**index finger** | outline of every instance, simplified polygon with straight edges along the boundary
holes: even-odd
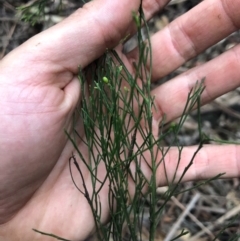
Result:
[[[126,0],[119,1],[115,0],[94,0],[86,4],[60,23],[31,38],[17,50],[21,55],[21,62],[32,61],[35,65],[44,62],[48,62],[49,64],[45,64],[43,70],[55,72],[60,70],[69,71],[77,74],[79,65],[83,68],[99,57],[108,49],[116,47],[122,39],[129,35],[133,34],[134,28],[132,13],[138,11],[141,0],[134,0],[130,1]],[[147,19],[151,18],[153,14],[165,5],[170,0],[143,0],[142,6]]]

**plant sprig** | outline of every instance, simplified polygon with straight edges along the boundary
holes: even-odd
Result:
[[[87,200],[92,212],[99,240],[109,241],[110,237],[114,240],[124,240],[123,229],[127,227],[129,235],[129,240],[138,241],[139,237],[136,231],[139,230],[141,239],[141,231],[143,227],[145,205],[150,206],[148,215],[150,232],[148,240],[153,241],[157,227],[167,203],[173,195],[177,195],[179,185],[184,176],[191,166],[196,155],[203,145],[206,137],[201,131],[201,117],[198,118],[199,132],[201,138],[199,146],[178,180],[176,180],[176,174],[181,158],[183,148],[178,141],[178,135],[189,113],[196,108],[200,114],[201,96],[204,90],[204,81],[198,82],[188,95],[185,107],[178,123],[164,131],[165,119],[160,123],[158,137],[153,133],[152,124],[152,110],[154,106],[154,98],[151,94],[151,77],[152,55],[149,33],[146,40],[142,36],[141,29],[143,25],[148,27],[140,4],[139,13],[133,13],[133,19],[137,27],[139,58],[138,62],[134,64],[136,72],[132,75],[114,50],[107,50],[105,54],[86,69],[79,68],[79,79],[81,86],[81,106],[75,111],[76,119],[81,118],[83,123],[84,138],[75,129],[73,134],[66,133],[76,151],[76,155],[72,155],[69,160],[70,174],[77,189]],[[159,196],[157,192],[157,171],[160,165],[165,166],[165,177],[168,181],[169,190],[164,194],[165,201],[162,206],[157,206]],[[169,181],[165,163],[165,157],[172,146],[177,146],[179,151],[178,162],[175,169],[175,175]],[[100,193],[106,184],[109,188],[108,195],[108,206],[110,213],[110,221],[108,225],[103,225],[101,221],[102,213],[102,206]],[[83,167],[87,168],[91,177],[92,191],[88,190],[82,171]],[[167,148],[160,145],[168,135],[175,135],[172,142]],[[77,145],[80,141],[85,145],[88,152],[87,157],[83,156]],[[81,179],[81,183],[76,183],[71,171],[75,166]],[[99,165],[104,165],[105,176],[99,178]],[[129,187],[129,182],[134,183],[134,190],[130,192]],[[44,235],[59,238],[58,236],[38,231]],[[150,69],[145,67],[150,61]],[[183,231],[177,238],[187,233]],[[151,175],[147,176],[144,167]],[[161,159],[157,159],[160,151]],[[139,143],[138,138],[142,139]]]
[[[87,159],[83,157],[75,144],[80,135],[69,137],[75,146],[80,159],[91,173],[93,190],[91,198],[87,190],[81,190],[91,206],[96,227],[99,232],[98,240],[109,240],[110,235],[115,240],[123,240],[123,226],[127,225],[131,240],[138,240],[136,230],[141,230],[143,222],[144,203],[149,202],[150,235],[149,240],[154,240],[157,225],[159,221],[164,207],[155,208],[158,201],[156,176],[159,165],[164,162],[164,158],[170,148],[166,151],[161,148],[160,144],[164,137],[171,132],[175,134],[175,145],[177,141],[177,137],[190,111],[200,104],[200,97],[204,89],[203,82],[198,83],[189,94],[182,118],[176,127],[161,135],[156,139],[152,129],[152,110],[154,106],[154,98],[151,94],[151,70],[146,70],[147,61],[152,60],[150,38],[144,41],[140,28],[146,23],[141,6],[139,12],[132,15],[138,30],[138,37],[139,59],[135,65],[135,74],[132,76],[114,50],[109,50],[87,70],[79,70],[79,77],[82,93],[81,108],[78,112],[83,121],[86,139],[82,140],[86,145],[89,153]],[[99,194],[102,188],[106,183],[109,187],[109,207],[111,220],[108,226],[101,225],[101,202]],[[194,156],[180,179],[168,192],[168,199],[175,194],[180,181],[192,164]],[[98,167],[100,163],[105,165],[106,175],[102,180],[98,180]],[[135,185],[133,197],[129,190],[129,177]],[[154,146],[158,146],[163,158],[157,161],[158,152],[154,151]],[[145,165],[151,173],[150,179],[142,169]],[[137,133],[143,141],[141,143],[137,142]],[[181,148],[179,148],[179,162],[181,158]],[[85,181],[79,169],[83,184]],[[150,161],[146,159],[146,152],[148,154]],[[201,143],[195,154],[201,149]],[[170,180],[168,185],[176,181]],[[135,172],[130,171],[134,167]]]

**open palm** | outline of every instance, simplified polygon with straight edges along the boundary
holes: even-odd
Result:
[[[0,239],[5,241],[30,240],[49,240],[33,232],[32,228],[55,234],[73,240],[81,240],[87,237],[94,228],[93,218],[88,204],[85,198],[73,185],[69,172],[68,161],[74,151],[72,144],[65,135],[64,129],[71,133],[73,113],[80,99],[80,85],[77,78],[78,66],[85,67],[102,55],[107,48],[116,48],[124,63],[133,71],[132,63],[138,59],[138,51],[134,50],[126,55],[121,52],[121,47],[117,44],[126,36],[134,34],[134,25],[132,21],[132,11],[137,11],[140,1],[95,0],[76,12],[61,23],[34,37],[12,52],[0,62],[0,114],[1,118],[0,137]],[[152,82],[166,75],[208,47],[240,28],[240,1],[207,0],[188,13],[178,19],[152,37],[153,59],[153,67]],[[156,131],[164,113],[169,121],[181,115],[189,91],[194,85],[196,81],[206,76],[206,89],[202,97],[205,103],[228,91],[240,86],[240,74],[239,67],[240,45],[228,51],[228,52],[204,65],[188,71],[154,90],[156,110],[153,116],[153,126]],[[205,146],[198,154],[193,165],[185,177],[185,181],[210,177],[224,171],[228,177],[238,176],[240,172],[239,147],[232,145],[227,146]],[[143,0],[144,13],[148,19],[168,2],[167,0]],[[166,159],[168,177],[174,173],[178,152],[171,148]],[[183,150],[182,159],[178,170],[180,176],[196,148],[190,147]],[[108,219],[107,200],[107,187],[101,193],[103,221]],[[87,170],[83,170],[85,181],[89,188],[91,187],[90,176]],[[87,148],[80,141],[79,149],[83,155],[87,156]],[[159,185],[164,185],[166,180],[159,178]],[[160,178],[163,170],[160,165],[158,172]],[[77,129],[82,135],[81,123]],[[218,167],[213,161],[218,160]]]

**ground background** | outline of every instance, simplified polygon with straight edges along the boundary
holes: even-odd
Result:
[[[193,191],[178,195],[169,202],[159,226],[156,238],[159,241],[163,240],[167,241],[179,234],[179,230],[183,228],[189,231],[190,234],[179,240],[205,241],[210,240],[214,240],[214,236],[220,231],[223,226],[228,224],[230,219],[240,213],[240,179],[237,178],[229,180],[218,180]],[[33,27],[26,23],[19,21],[17,17],[15,8],[23,4],[28,4],[29,0],[0,0],[0,59],[10,51],[18,46],[32,36],[57,23],[83,4],[80,0],[63,0],[63,9],[60,14],[54,7],[46,9],[45,21],[41,21]],[[214,138],[226,140],[240,141],[240,88],[230,93],[229,93],[209,104],[202,109],[203,129],[204,132]],[[189,61],[167,77],[157,82],[160,84],[185,71],[192,67],[200,65],[209,60],[217,56],[240,42],[240,30],[214,46],[207,50],[196,58]],[[150,22],[150,31],[153,33],[160,30],[170,22],[195,6],[201,2],[201,0],[173,0],[165,9],[154,17]],[[199,140],[197,128],[196,116],[193,114],[187,121],[179,138],[183,145],[188,145],[197,144]],[[240,234],[240,217],[238,216],[222,234],[216,239],[221,241],[230,240],[233,234]],[[142,240],[148,240],[148,222],[146,217],[146,229],[143,234]],[[164,192],[165,188],[159,188],[159,206],[163,201],[160,196]],[[191,188],[195,183],[190,182],[182,185],[182,188]],[[55,1],[56,6],[59,1]],[[201,15],[198,20],[201,21]]]

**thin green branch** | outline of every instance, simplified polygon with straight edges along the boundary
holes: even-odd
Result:
[[[31,229],[34,231],[45,236],[52,237],[58,240],[65,241],[70,241],[72,240],[65,239],[56,235],[49,233],[43,232],[36,229]]]

